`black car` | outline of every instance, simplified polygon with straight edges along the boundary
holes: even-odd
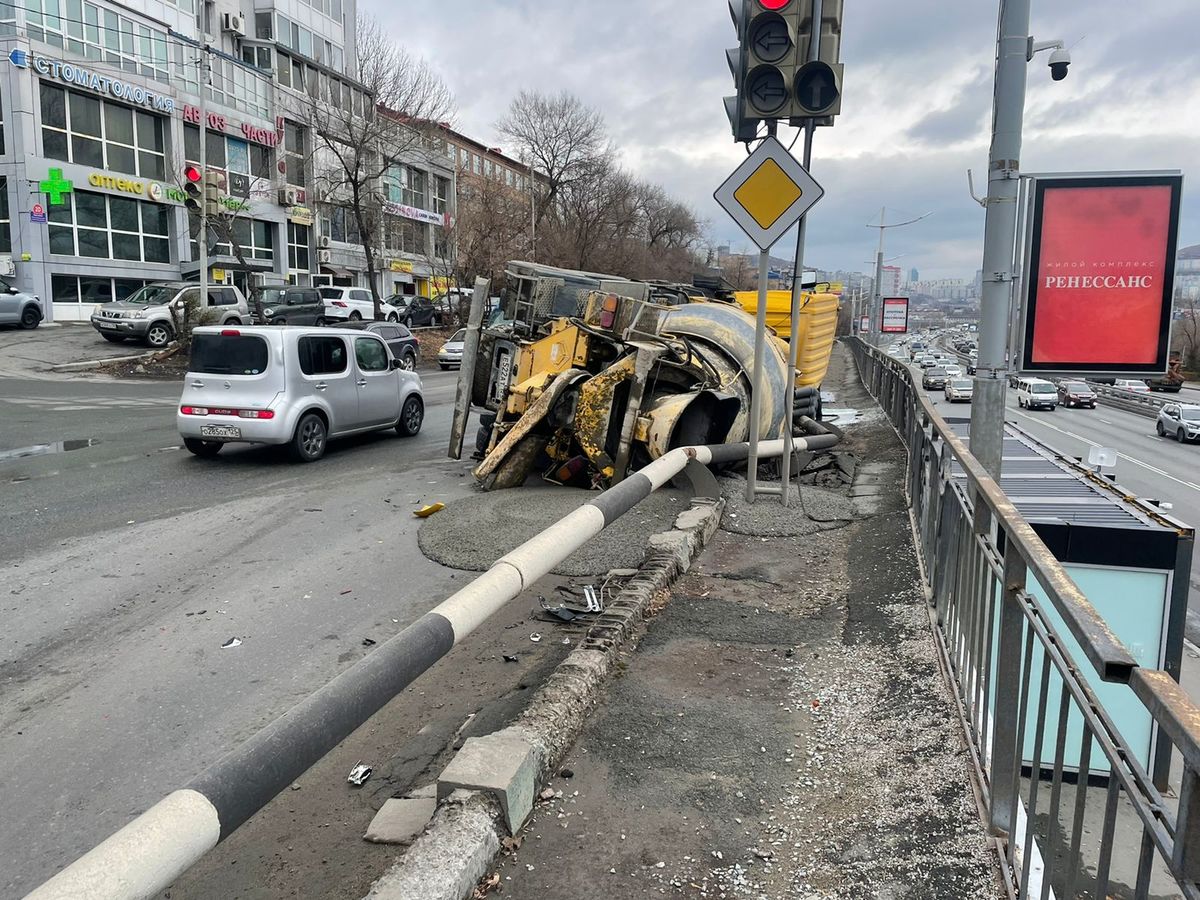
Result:
[[[926,389],[944,389],[948,375],[946,369],[940,366],[934,366],[926,369],[922,378],[922,386]]]
[[[400,321],[408,327],[419,327],[438,326],[452,322],[451,313],[444,301],[440,302],[426,297],[402,295],[394,295],[386,301],[398,308]]]
[[[325,324],[324,314],[325,308],[323,299],[316,288],[292,286],[264,287],[255,292],[250,301],[251,312],[256,324],[293,325],[318,325]]]
[[[394,358],[400,361],[404,370],[415,370],[419,354],[419,341],[404,325],[394,323],[374,321],[372,322],[352,321],[344,323],[339,323],[337,327],[352,328],[371,332],[379,335],[388,346]]]
[[[1086,407],[1095,409],[1097,395],[1086,382],[1075,380],[1064,380],[1058,383],[1057,391],[1060,405],[1067,407]]]

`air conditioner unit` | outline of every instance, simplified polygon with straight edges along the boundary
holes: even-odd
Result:
[[[224,13],[222,16],[222,31],[245,37],[245,20],[244,16],[233,13]]]
[[[323,248],[327,248],[331,246],[331,241],[330,237],[322,235],[318,241],[319,247]]]
[[[295,188],[289,187],[282,187],[278,189],[278,204],[285,206],[293,206],[297,205],[297,192]]]
[[[317,254],[319,263],[326,264],[330,263],[332,258],[331,250],[325,249],[320,249]]]

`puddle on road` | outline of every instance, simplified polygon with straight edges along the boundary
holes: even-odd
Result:
[[[99,439],[73,439],[50,443],[40,444],[0,452],[0,462],[16,459],[21,459],[82,449],[99,444]]]

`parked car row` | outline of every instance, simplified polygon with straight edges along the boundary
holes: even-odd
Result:
[[[370,291],[364,288],[279,286],[261,288],[249,302],[236,286],[210,285],[207,292],[206,325],[325,325],[375,321],[375,305]],[[200,304],[201,289],[195,282],[152,282],[124,300],[96,305],[89,320],[103,339],[116,343],[132,339],[159,349],[175,339],[175,323],[171,310]],[[383,321],[412,328],[457,321],[457,312],[448,294],[435,299],[395,295],[382,302]],[[0,324],[12,323],[34,328],[41,319],[41,304],[37,299],[16,291],[0,280]]]

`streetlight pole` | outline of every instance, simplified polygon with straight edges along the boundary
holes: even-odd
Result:
[[[881,334],[882,290],[882,282],[884,242],[884,235],[885,229],[903,227],[920,221],[930,216],[932,212],[927,213],[907,221],[889,224],[885,224],[886,209],[884,206],[881,210],[879,225],[869,224],[865,227],[879,229],[879,235],[877,251],[875,258],[875,273],[872,297],[869,306],[868,327],[867,331],[868,335]]]
[[[1006,347],[1019,181],[1019,170],[1029,42],[1030,0],[1000,0],[994,92],[993,127],[989,158],[977,370],[970,424],[970,451],[994,478],[999,479],[1001,471],[1005,402]]]

